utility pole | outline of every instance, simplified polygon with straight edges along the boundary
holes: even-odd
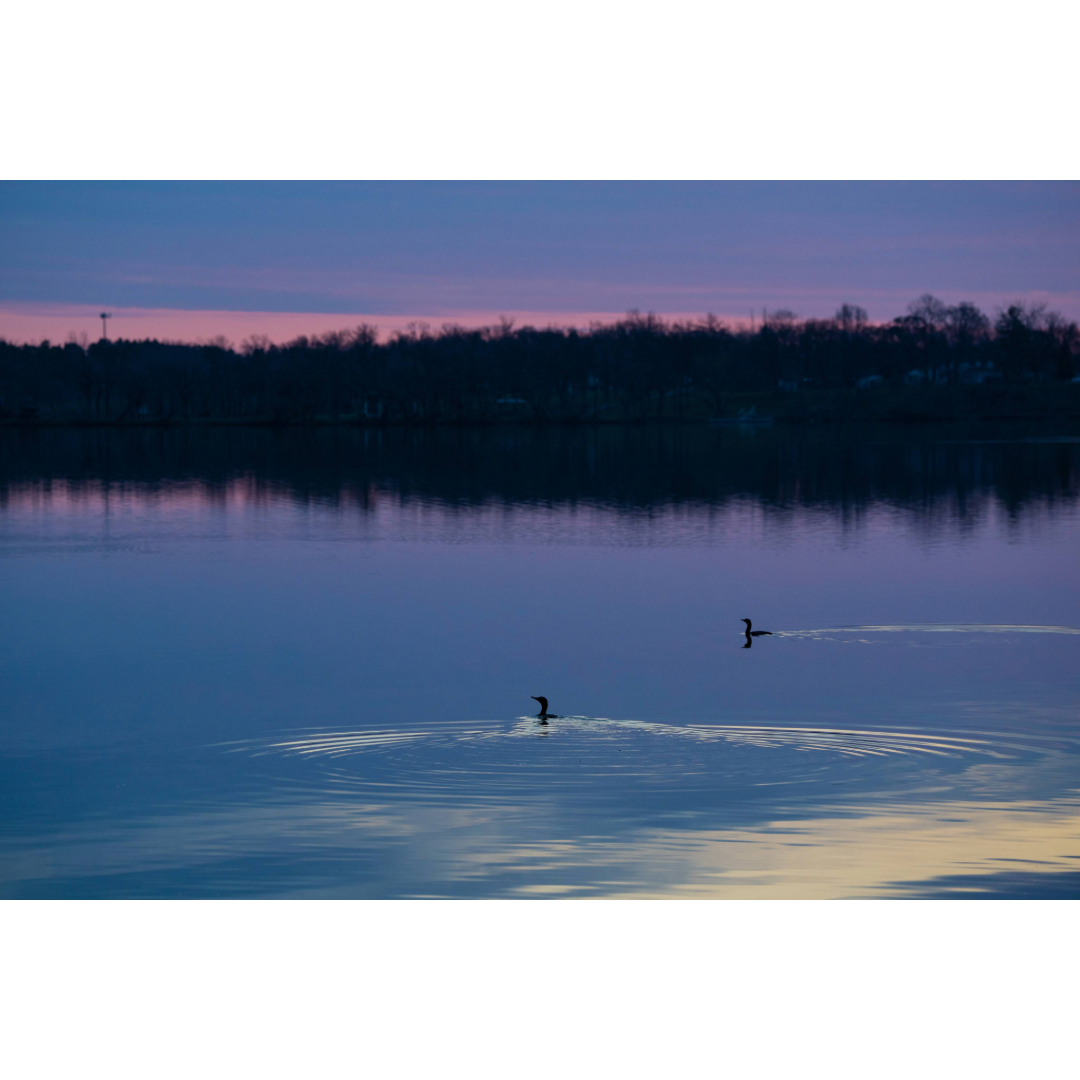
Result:
[[[104,312],[100,313],[100,317],[102,321],[103,329],[103,340],[108,340],[107,335],[106,320],[112,317],[110,313]]]

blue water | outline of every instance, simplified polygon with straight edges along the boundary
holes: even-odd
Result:
[[[1080,437],[1065,430],[839,430],[295,433],[8,432],[0,444],[0,895],[11,897],[337,896],[1080,897]],[[773,633],[745,648],[742,617]],[[541,726],[531,696],[543,694],[558,717]]]

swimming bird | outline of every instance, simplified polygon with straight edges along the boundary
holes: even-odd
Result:
[[[741,620],[746,624],[745,634],[748,640],[752,637],[763,636],[772,636],[772,632],[766,631],[752,631],[752,623],[750,619],[745,618]]]
[[[537,700],[540,704],[541,710],[538,715],[541,724],[547,724],[547,718],[558,718],[557,714],[548,714],[548,702],[546,697],[542,696],[532,696],[533,700]]]

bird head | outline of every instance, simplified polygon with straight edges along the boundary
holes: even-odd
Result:
[[[751,620],[746,618],[744,618],[740,620],[747,624],[748,629],[751,625],[752,625]]]
[[[531,696],[533,700],[537,700],[540,704],[542,713],[547,711],[547,701],[546,697],[540,696]]]

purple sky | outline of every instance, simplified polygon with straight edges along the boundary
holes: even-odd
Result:
[[[0,334],[26,340],[53,323],[97,335],[92,309],[118,309],[111,335],[126,336],[124,329],[160,332],[146,309],[166,311],[175,334],[193,337],[243,332],[300,333],[311,313],[311,332],[368,319],[390,327],[410,318],[492,320],[500,314],[542,313],[538,321],[586,321],[590,315],[634,310],[747,318],[751,310],[787,308],[802,316],[829,316],[842,301],[862,304],[876,320],[901,314],[911,299],[928,290],[950,302],[968,298],[987,310],[1013,299],[1042,300],[1071,317],[1080,319],[1080,184],[1059,182],[574,182],[143,183],[9,182],[0,184]]]

